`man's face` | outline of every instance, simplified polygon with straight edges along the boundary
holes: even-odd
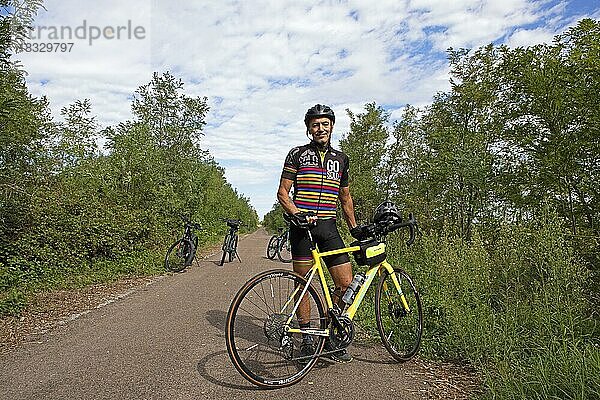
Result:
[[[308,128],[309,133],[312,137],[314,141],[320,145],[324,146],[328,144],[330,140],[331,134],[333,129],[333,125],[330,120],[330,119],[326,117],[316,118],[309,121]]]

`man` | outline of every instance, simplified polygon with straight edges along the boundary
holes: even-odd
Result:
[[[336,214],[337,202],[339,198],[345,220],[351,230],[356,227],[354,208],[348,184],[348,157],[342,152],[331,147],[331,137],[335,121],[334,111],[328,106],[317,104],[306,112],[304,121],[307,129],[306,134],[312,140],[309,144],[293,148],[288,154],[284,164],[277,196],[280,203],[286,212],[299,218],[304,217],[302,213],[313,211],[316,215],[316,226],[312,228],[311,232],[321,251],[334,250],[345,247],[336,226]],[[292,225],[290,229],[290,237],[293,266],[294,271],[304,276],[313,265],[313,261],[308,239],[303,229]],[[352,269],[348,254],[326,256],[325,261],[336,287],[333,297],[334,303],[340,304],[342,295],[352,280]],[[301,303],[297,313],[301,328],[310,326],[310,306],[307,302]],[[334,360],[340,362],[348,362],[352,360],[345,348],[329,355]],[[301,354],[313,355],[312,337],[307,335],[303,339]],[[294,200],[290,199],[289,192],[294,186]],[[326,351],[336,350],[330,348],[327,341]]]

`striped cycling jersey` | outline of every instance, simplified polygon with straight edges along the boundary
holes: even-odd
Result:
[[[285,161],[281,177],[294,181],[294,196],[293,200],[297,208],[301,211],[315,211],[319,219],[335,218],[337,202],[340,187],[348,187],[348,157],[343,153],[330,147],[324,151],[320,151],[314,142],[305,145],[293,148],[288,154]]]

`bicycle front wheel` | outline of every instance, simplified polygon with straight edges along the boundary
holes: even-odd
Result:
[[[274,259],[275,255],[276,256],[278,244],[277,237],[276,235],[273,235],[270,239],[268,243],[267,250],[267,257],[270,259]]]
[[[231,237],[228,233],[225,237],[222,247],[222,250],[223,252],[220,264],[222,266],[224,263],[226,256],[227,256],[230,243]]]
[[[423,323],[422,318],[422,307],[419,294],[409,275],[400,268],[394,268],[394,273],[400,285],[400,293],[396,288],[391,276],[388,271],[383,269],[379,284],[376,291],[375,304],[376,321],[383,344],[393,357],[399,361],[407,361],[414,357],[419,348],[421,340]],[[402,295],[406,301],[406,305],[402,299]]]
[[[193,250],[193,246],[191,242],[185,239],[180,239],[171,245],[165,257],[165,268],[170,271],[175,272],[179,272],[183,270],[188,265],[188,261],[192,256]]]
[[[235,367],[245,379],[258,386],[269,388],[277,388],[291,385],[301,380],[314,365],[324,345],[324,336],[312,336],[313,347],[308,346],[311,351],[307,353],[307,345],[302,349],[303,335],[299,333],[290,333],[285,330],[286,323],[294,308],[294,304],[308,283],[302,276],[287,270],[271,270],[259,274],[246,283],[236,295],[229,309],[226,320],[226,342],[228,354]],[[309,285],[301,305],[308,308],[311,328],[325,329],[328,321],[322,299],[314,287]],[[289,327],[299,328],[298,317],[294,313]]]
[[[289,234],[285,234],[281,239],[279,244],[279,248],[277,250],[277,255],[280,261],[286,263],[288,263],[292,261],[291,247],[289,238]]]

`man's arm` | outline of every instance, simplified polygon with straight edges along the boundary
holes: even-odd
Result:
[[[356,220],[355,219],[355,215],[353,201],[350,192],[349,187],[340,187],[339,196],[340,201],[345,220],[347,224],[349,229],[351,229],[357,226]]]
[[[289,192],[293,184],[292,180],[284,178],[281,178],[279,187],[277,192],[277,196],[278,200],[282,207],[287,213],[292,214],[299,212],[298,208],[296,206],[290,198],[289,196]]]

